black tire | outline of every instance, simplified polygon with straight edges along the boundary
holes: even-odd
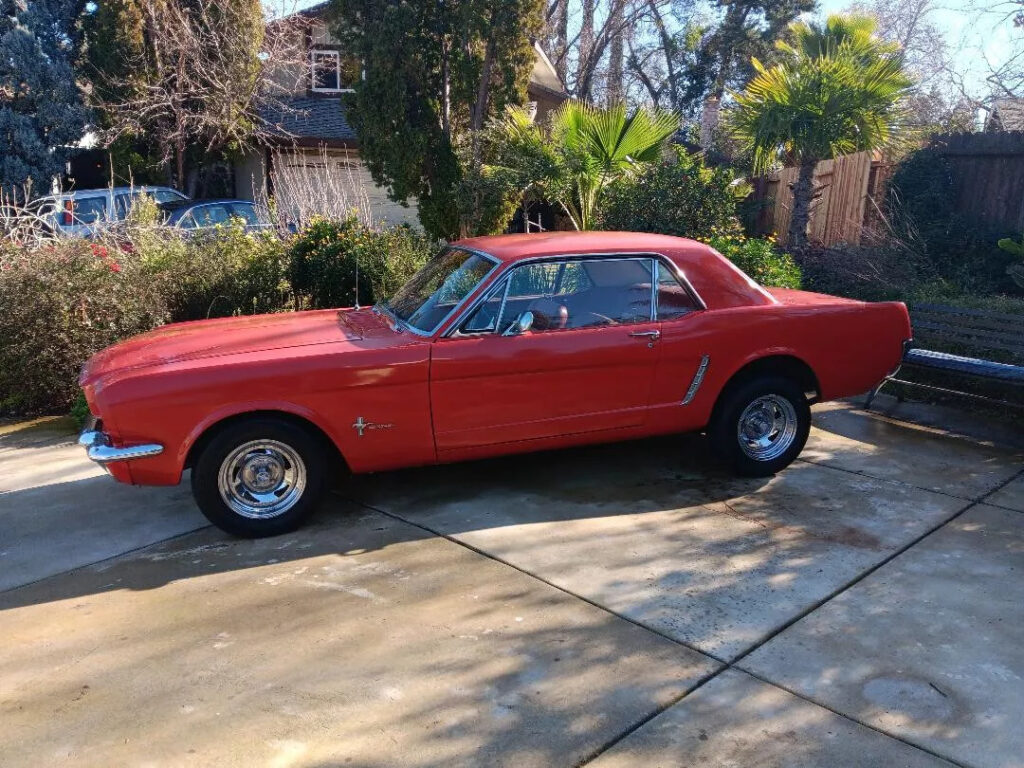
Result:
[[[789,465],[802,451],[809,433],[811,417],[809,402],[798,383],[782,376],[759,375],[727,388],[716,405],[708,429],[708,435],[714,449],[738,474],[753,477],[764,477],[772,475]],[[750,455],[758,452],[758,447],[740,438],[740,421],[746,411],[758,401],[779,413],[787,425],[794,418],[793,431],[779,430],[779,442],[773,447],[780,452],[773,456],[771,448],[764,448],[764,458]],[[772,431],[766,437],[770,443]],[[766,401],[761,398],[774,398]]]
[[[216,526],[233,535],[245,538],[259,538],[278,535],[295,530],[313,513],[324,492],[327,458],[321,442],[305,428],[286,420],[269,417],[255,417],[230,424],[220,431],[205,445],[192,468],[191,483],[194,498],[205,517]],[[227,483],[227,487],[238,487],[239,491],[221,493],[221,473],[223,467],[229,478],[239,478],[248,471],[254,483],[261,480],[270,487],[280,472],[281,484],[262,495],[271,498],[287,486],[290,496],[280,501],[281,511],[274,511],[272,500],[266,509],[249,510],[248,515],[235,508],[244,506],[244,494],[252,492],[248,485]],[[287,481],[300,476],[305,480],[301,483]],[[260,503],[254,494],[251,498],[256,506]],[[254,443],[264,446],[242,448]],[[240,466],[238,473],[230,471]],[[227,500],[233,498],[235,507]]]

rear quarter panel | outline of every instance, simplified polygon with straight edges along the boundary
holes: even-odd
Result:
[[[810,367],[819,383],[819,400],[831,400],[866,392],[897,367],[902,359],[903,341],[912,335],[905,306],[899,303],[865,303],[841,300],[813,301],[808,298],[807,302],[709,310],[663,324],[662,361],[652,397],[652,422],[665,432],[702,428],[707,424],[722,388],[745,366],[761,358],[783,355],[798,358]],[[695,399],[687,406],[679,406],[696,371],[697,362],[703,354],[710,358],[705,377]]]

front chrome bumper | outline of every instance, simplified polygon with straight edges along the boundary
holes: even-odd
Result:
[[[97,463],[103,465],[113,462],[137,459],[157,455],[163,452],[163,446],[159,444],[145,444],[116,448],[111,445],[109,436],[101,431],[88,427],[79,436],[78,443],[86,448],[88,458]]]

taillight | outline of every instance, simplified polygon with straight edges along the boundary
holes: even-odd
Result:
[[[69,199],[64,201],[64,208],[62,220],[63,226],[71,226],[73,223],[73,218],[74,204],[73,200]]]

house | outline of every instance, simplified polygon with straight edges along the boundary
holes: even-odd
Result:
[[[995,100],[991,109],[985,118],[984,132],[1024,131],[1024,98],[1001,98]]]
[[[365,220],[419,224],[414,202],[406,207],[389,199],[385,188],[376,185],[359,156],[359,140],[347,119],[343,95],[351,91],[362,72],[358,61],[347,55],[330,32],[326,17],[329,3],[322,3],[282,19],[304,37],[295,60],[303,62],[299,72],[294,64],[270,75],[288,95],[282,100],[285,108],[266,115],[267,120],[276,127],[281,138],[268,147],[251,149],[234,168],[235,196],[247,199],[274,198],[280,211],[300,220],[309,212],[341,214],[354,211]],[[538,45],[528,90],[529,99],[540,120],[568,98],[556,71]]]

